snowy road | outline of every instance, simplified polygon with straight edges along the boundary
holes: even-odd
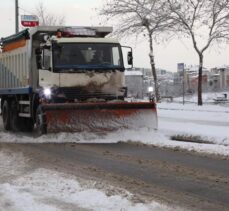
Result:
[[[33,171],[36,169],[45,169],[54,170],[86,179],[90,179],[111,184],[117,187],[126,189],[132,193],[136,201],[140,202],[144,201],[145,204],[150,203],[151,199],[156,199],[170,205],[174,209],[178,205],[187,209],[223,210],[227,210],[229,206],[229,175],[228,160],[206,157],[181,151],[160,149],[141,145],[127,144],[123,143],[117,144],[102,144],[98,145],[92,144],[72,144],[0,144],[0,147],[16,152],[21,152],[33,167]]]

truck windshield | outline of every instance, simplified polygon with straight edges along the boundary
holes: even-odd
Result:
[[[111,69],[124,70],[122,57],[120,45],[119,44],[101,43],[54,43],[53,46],[53,64],[54,72],[63,72],[85,70],[106,70]]]

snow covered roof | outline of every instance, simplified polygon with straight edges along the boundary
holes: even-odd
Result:
[[[186,66],[185,69],[187,72],[198,72],[199,70],[199,65],[188,65],[190,66]],[[209,70],[205,67],[203,67],[203,71],[207,71]]]

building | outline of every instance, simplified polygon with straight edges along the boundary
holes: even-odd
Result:
[[[220,67],[216,67],[211,69],[211,72],[210,76],[209,85],[212,91],[221,91],[228,90],[229,86],[229,66],[222,66]]]
[[[211,83],[214,87],[216,83],[217,84],[217,88],[220,90],[228,90],[229,86],[229,66],[223,65],[225,66],[217,67],[216,67],[212,69],[211,70],[212,75],[214,75],[214,76],[211,81]]]
[[[182,83],[183,83],[185,93],[194,93],[196,92],[198,88],[199,72],[199,65],[186,65],[182,63],[179,63],[178,66],[178,71],[177,69],[178,74],[176,77],[176,81]],[[203,91],[207,91],[209,86],[209,82],[210,72],[207,68],[203,67],[202,72],[202,89]],[[181,67],[183,67],[183,71],[181,71]]]

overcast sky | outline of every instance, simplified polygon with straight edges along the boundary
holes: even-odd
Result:
[[[20,15],[26,15],[33,14],[37,5],[42,2],[47,10],[47,12],[57,15],[65,16],[66,25],[79,26],[88,25],[86,26],[95,25],[99,25],[101,21],[96,12],[95,8],[102,5],[103,0],[47,0],[49,1],[41,0],[19,0]],[[188,65],[198,64],[198,57],[194,51],[191,43],[187,40],[173,40],[168,43],[157,45],[155,48],[155,59],[157,67],[172,71],[176,71],[177,63],[183,62]],[[0,21],[1,19],[0,30],[0,37],[4,37],[13,34],[15,31],[15,18],[14,14],[15,10],[15,0],[0,0],[1,4]],[[126,45],[131,45],[134,49],[134,65],[140,67],[149,67],[149,62],[148,53],[149,53],[147,40],[141,39],[136,40],[134,39],[127,39],[121,40],[121,44]],[[208,67],[212,67],[225,65],[229,65],[228,57],[229,55],[229,45],[224,45],[219,47],[215,46],[208,50],[205,55],[204,66]]]

